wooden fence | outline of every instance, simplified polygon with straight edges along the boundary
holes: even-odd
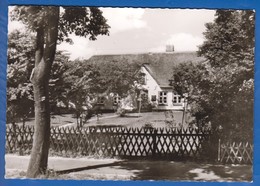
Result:
[[[253,162],[253,146],[251,143],[245,142],[228,142],[230,143],[225,143],[220,145],[219,161],[223,163],[244,164],[252,164]]]
[[[92,127],[77,129],[79,128],[67,128],[51,127],[50,148],[50,153],[61,156],[91,156],[114,157],[116,156],[128,158],[133,157],[144,157],[176,159],[179,158],[201,158],[209,141],[211,132],[210,130],[180,129],[175,129],[161,128],[157,129],[153,128],[136,128],[114,127]],[[18,153],[22,155],[31,153],[34,130],[34,126],[15,126],[17,127],[8,126],[6,130],[6,153]],[[253,144],[242,142],[234,143],[228,143],[215,145],[218,149],[218,161],[223,163],[244,164],[252,164],[253,160]]]
[[[157,129],[151,128],[136,128],[114,127],[91,127],[78,129],[76,128],[67,128],[51,127],[50,148],[50,152],[62,156],[90,156],[90,155],[106,157],[113,157],[117,156],[122,157],[149,157],[172,158],[170,159],[179,158],[200,158],[203,153],[203,142],[208,140],[210,136],[210,130],[180,129],[173,129],[161,128]],[[9,126],[6,131],[6,153],[12,153],[29,154],[32,147],[34,128],[30,126],[22,127],[18,126],[14,128]]]

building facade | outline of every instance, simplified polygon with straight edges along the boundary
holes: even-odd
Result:
[[[174,93],[172,86],[168,85],[169,86],[161,86],[153,75],[151,70],[150,69],[148,64],[144,64],[141,69],[142,73],[144,74],[145,82],[143,86],[147,91],[148,95],[148,99],[154,106],[153,110],[183,110],[185,105],[185,101],[183,97],[182,99],[181,96]]]
[[[143,91],[147,96],[149,103],[151,104],[154,111],[171,110],[183,110],[186,106],[187,98],[184,98],[174,92],[173,88],[170,81],[172,79],[174,67],[182,63],[192,62],[193,63],[199,63],[205,61],[205,59],[197,56],[196,52],[166,52],[164,53],[157,53],[135,54],[109,55],[96,55],[89,59],[93,63],[98,63],[103,64],[104,62],[108,63],[112,63],[116,61],[125,61],[128,63],[137,63],[142,67],[140,69],[144,79],[142,87]],[[100,105],[104,105],[101,108],[115,110],[116,106],[121,102],[114,96],[105,96],[102,100]],[[136,98],[135,103],[139,102],[141,98]]]

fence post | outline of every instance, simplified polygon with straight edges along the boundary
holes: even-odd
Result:
[[[218,162],[220,161],[221,149],[221,141],[219,137],[218,144],[218,160],[217,158]]]
[[[153,143],[152,150],[152,156],[154,157],[156,154],[157,146],[156,139],[157,133],[157,129],[154,129],[154,131],[152,135],[152,145]]]
[[[15,153],[18,147],[16,142],[17,138],[16,131],[16,124],[14,123],[12,123],[13,135],[12,133],[13,145],[14,143],[13,148]]]
[[[221,157],[220,159],[221,153],[221,140],[223,129],[224,128],[220,125],[219,124],[217,131],[218,129],[218,155],[217,160],[220,161]]]

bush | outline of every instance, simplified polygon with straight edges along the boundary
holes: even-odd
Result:
[[[124,117],[126,114],[126,110],[123,108],[119,108],[117,109],[117,113],[120,117]]]
[[[154,128],[153,124],[151,123],[145,123],[143,127],[144,128]]]

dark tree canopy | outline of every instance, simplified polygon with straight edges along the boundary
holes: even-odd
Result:
[[[66,105],[70,102],[74,104],[75,110],[77,115],[79,115],[84,111],[82,106],[95,108],[99,96],[103,97],[108,95],[111,93],[119,96],[124,99],[129,93],[128,90],[133,90],[138,83],[140,84],[141,79],[140,68],[140,63],[129,63],[126,61],[110,61],[98,62],[90,60],[75,60],[70,63],[67,63],[65,68],[67,69],[63,75],[64,83],[65,97],[67,98]]]
[[[8,57],[7,80],[7,123],[11,123],[14,124],[19,121],[24,120],[32,114],[33,106],[33,91],[32,84],[29,80],[31,70],[32,70],[34,61],[33,56],[33,36],[26,34],[28,33],[23,33],[17,30],[15,30],[9,34],[8,51]]]
[[[178,68],[174,69],[174,73],[173,77],[175,81],[174,89],[181,94],[188,93],[189,97],[188,101],[191,107],[191,114],[195,116],[197,125],[202,126],[210,122],[214,128],[223,127],[223,133],[225,140],[238,140],[252,141],[253,127],[253,103],[254,81],[254,19],[255,13],[252,11],[217,10],[215,22],[206,24],[206,31],[204,34],[206,40],[199,48],[198,54],[207,60],[201,64],[181,64]]]
[[[63,41],[72,42],[68,35],[73,33],[78,36],[89,37],[90,40],[95,40],[98,35],[107,35],[109,27],[106,22],[106,20],[102,15],[102,11],[94,7],[65,7],[62,9],[57,6],[16,6],[11,14],[11,19],[20,21],[24,23],[28,29],[36,34],[35,43],[35,64],[30,79],[33,85],[35,112],[35,129],[32,152],[27,172],[27,177],[35,177],[42,173],[45,173],[47,169],[49,144],[50,132],[50,109],[49,82],[51,74],[53,62],[55,58],[56,50],[56,46],[58,43]]]
[[[32,116],[34,107],[33,100],[33,86],[30,80],[30,76],[33,69],[35,65],[34,62],[34,44],[35,36],[27,31],[21,31],[15,30],[9,34],[8,51],[8,57],[7,80],[7,123],[13,123],[20,122],[21,120],[25,120],[30,116]],[[50,90],[50,101],[52,108],[51,108],[52,112],[59,101],[64,101],[65,97],[64,92],[64,82],[63,75],[66,69],[66,63],[68,63],[69,57],[65,55],[63,51],[57,51],[56,54],[55,60],[54,60],[49,82]]]
[[[213,67],[224,67],[227,65],[239,65],[243,67],[253,69],[254,55],[254,32],[255,28],[254,23],[255,17],[254,11],[244,11],[222,10],[217,10],[215,22],[206,24],[206,32],[204,34],[206,40],[203,44],[199,49],[198,54],[206,58]]]
[[[98,86],[95,91],[100,93],[107,92],[111,92],[119,94],[119,96],[123,97],[127,97],[126,96],[128,92],[127,91],[131,89],[135,86],[136,83],[140,83],[141,77],[140,71],[141,65],[140,63],[136,62],[131,62],[131,63],[126,60],[116,61],[115,59],[114,61],[94,62],[90,62],[86,61],[85,64],[88,64],[94,67],[99,73],[100,74],[95,81],[97,82]]]

